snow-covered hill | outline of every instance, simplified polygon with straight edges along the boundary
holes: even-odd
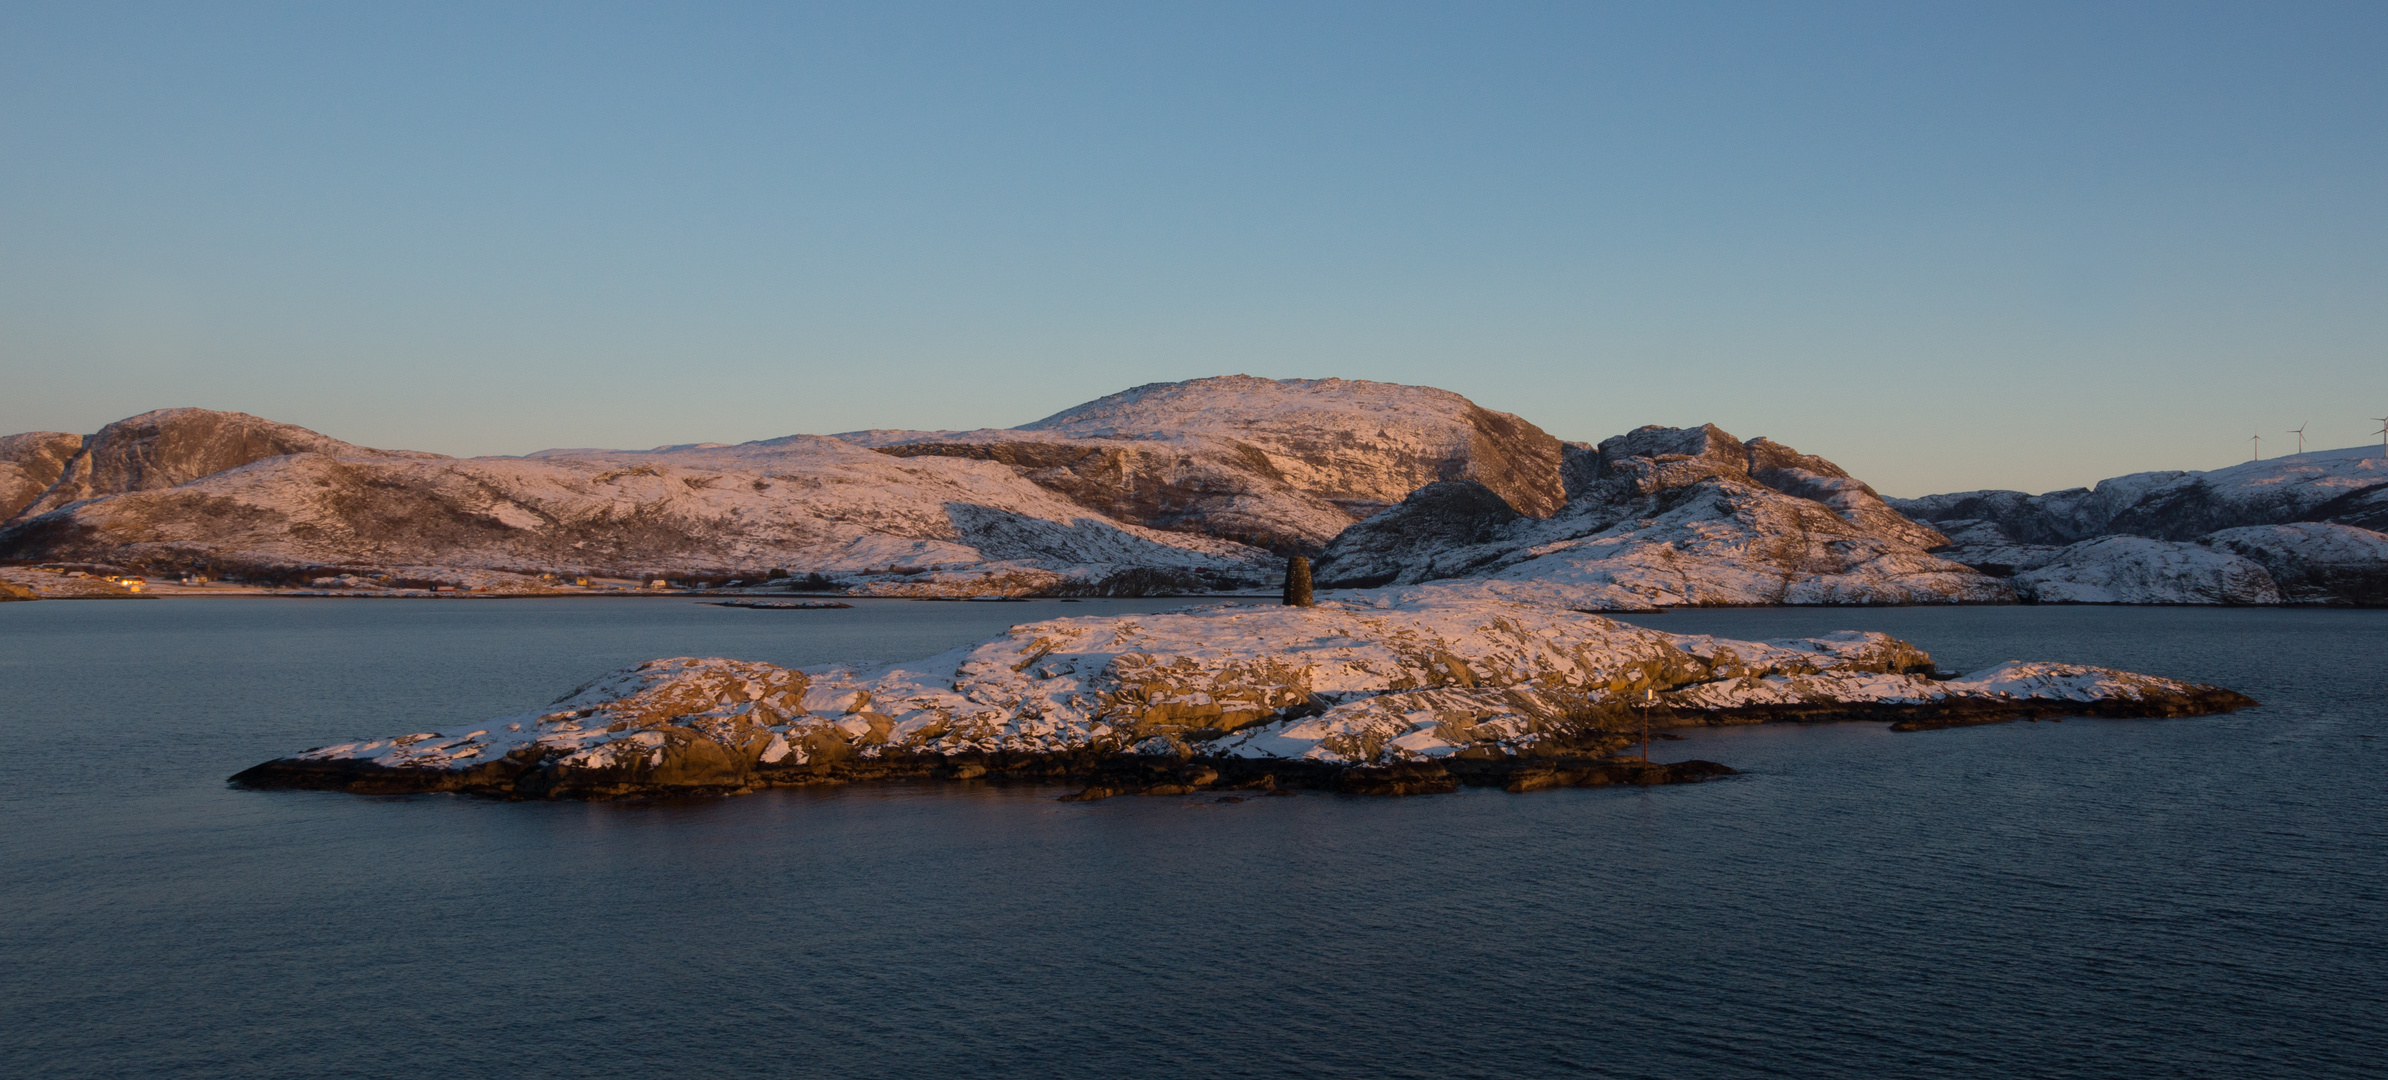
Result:
[[[1576,455],[1569,472],[1573,497],[1556,515],[1539,519],[1519,514],[1494,492],[1463,481],[1430,486],[1387,513],[1351,527],[1321,554],[1315,576],[1326,587],[1364,587],[1479,577],[1504,595],[1548,601],[1590,611],[1685,605],[2011,602],[2013,593],[1978,572],[1926,553],[1944,537],[1897,514],[1872,491],[1830,463],[1763,439],[1745,444],[1712,425],[1686,429],[1646,427]]]
[[[2360,447],[2256,461],[2211,472],[2150,472],[2111,478],[2095,486],[2033,495],[2012,491],[1974,491],[1890,501],[1899,511],[1940,526],[1953,543],[1938,553],[2011,581],[2021,598],[2053,602],[2266,604],[2270,603],[2373,604],[2388,602],[2388,536],[2376,530],[2388,527],[2388,465],[2378,447]]]
[[[962,431],[858,431],[838,437],[891,454],[992,460],[1015,466],[1028,478],[1106,515],[1158,528],[1232,538],[1284,552],[1315,550],[1352,523],[1390,506],[1430,481],[1466,478],[1483,483],[1526,514],[1551,514],[1564,500],[1558,441],[1517,416],[1485,410],[1454,393],[1433,388],[1350,380],[1278,380],[1239,375],[1139,386],[1014,429]]]
[[[41,497],[63,474],[68,463],[82,449],[82,436],[57,432],[31,432],[0,437],[0,521],[6,521]]]
[[[2357,498],[2366,494],[2388,495],[2388,466],[2379,447],[2369,446],[2274,458],[2206,472],[2146,472],[2111,478],[2094,486],[2033,495],[2015,491],[1971,491],[1888,501],[1906,516],[1929,522],[1989,520],[2015,541],[2038,544],[2065,544],[2115,533],[2186,542],[2221,529],[2319,519],[2375,528],[2387,523],[2364,515],[2388,509],[2388,504]]]
[[[84,560],[166,569],[312,566],[394,571],[420,579],[458,568],[610,575],[778,569],[829,576],[869,591],[949,594],[1204,588],[1263,580],[1275,565],[1266,553],[1225,540],[1146,529],[1095,515],[990,462],[891,458],[827,437],[799,436],[746,445],[642,452],[589,451],[529,458],[461,459],[370,450],[278,424],[264,448],[302,448],[166,484],[260,447],[256,417],[177,409],[127,421],[140,438],[104,430],[93,447],[137,447],[114,455],[87,452],[49,494],[0,532],[0,556]]]

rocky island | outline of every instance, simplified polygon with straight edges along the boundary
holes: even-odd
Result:
[[[2095,667],[2015,661],[1962,676],[1939,671],[1925,651],[1879,633],[1847,632],[1797,640],[1745,641],[1666,633],[1560,607],[1506,599],[1474,583],[1364,591],[1313,606],[1202,605],[1164,614],[1064,618],[1017,625],[1000,637],[923,660],[882,666],[793,669],[725,658],[663,658],[602,677],[540,708],[460,727],[322,746],[261,764],[231,779],[248,787],[330,789],[360,793],[459,792],[507,798],[610,798],[739,793],[767,787],[918,778],[1075,785],[1079,797],[1307,788],[1370,794],[1426,794],[1477,784],[1522,791],[1554,786],[1684,782],[1732,772],[1710,761],[1654,764],[1622,753],[1642,727],[1869,720],[1908,730],[2046,716],[2173,717],[2225,712],[2255,703],[2229,690]]]

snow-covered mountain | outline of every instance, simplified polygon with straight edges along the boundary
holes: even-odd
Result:
[[[2375,446],[2285,456],[2207,472],[2150,472],[2111,478],[2094,486],[2033,495],[2015,491],[1974,491],[1888,501],[1903,514],[1939,525],[1952,541],[1939,554],[2009,580],[2021,598],[2048,602],[2294,604],[2388,604],[2388,517],[2388,461]]]
[[[1689,605],[2011,602],[2014,593],[1981,573],[1926,553],[1946,538],[1901,516],[1869,488],[1830,463],[1762,438],[1746,444],[1711,424],[1697,428],[1646,427],[1591,447],[1571,446],[1567,473],[1571,498],[1556,514],[1541,519],[1520,514],[1495,492],[1465,481],[1439,483],[1417,491],[1399,507],[1350,528],[1321,554],[1315,576],[1326,587],[1368,587],[1478,577],[1502,595],[1546,600],[1589,611]]]
[[[1273,585],[1289,551],[1317,551],[1321,586],[1347,588],[1475,578],[1496,595],[1598,611],[1680,605],[2031,602],[2388,604],[2388,465],[2373,448],[2320,452],[2203,473],[2144,473],[2044,496],[1994,490],[1888,501],[1832,463],[1765,439],[1744,442],[1717,428],[1644,428],[1591,445],[1559,442],[1531,424],[1441,390],[1369,382],[1226,377],[1136,387],[1016,429],[957,432],[878,431],[628,450],[579,449],[473,459],[369,448],[247,414],[172,408],[119,421],[88,437],[46,431],[0,438],[0,561],[72,561],[159,572],[193,569],[284,582],[333,578],[344,588],[406,582],[546,589],[534,576],[751,578],[773,570],[865,594],[950,596],[1180,591]]]
[[[858,431],[837,437],[893,455],[950,457],[1001,462],[1085,507],[1151,527],[1231,538],[1285,553],[1317,550],[1351,524],[1389,507],[1426,483],[1465,478],[1490,487],[1522,513],[1547,516],[1564,502],[1559,441],[1517,416],[1482,409],[1458,394],[1427,387],[1347,380],[1276,380],[1239,375],[1140,386],[1017,428],[968,431]]]

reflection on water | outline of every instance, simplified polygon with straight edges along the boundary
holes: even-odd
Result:
[[[0,605],[0,802],[7,814],[0,885],[0,1072],[13,1077],[114,1075],[261,1076],[1043,1075],[1612,1076],[2351,1075],[2377,1067],[2388,964],[2388,832],[2380,788],[2388,612],[2056,608],[1718,611],[1635,618],[1670,631],[1759,637],[1884,628],[1965,669],[2016,657],[2088,661],[2231,685],[2267,703],[2229,718],[2017,724],[1898,736],[1875,724],[1716,730],[1659,749],[1746,767],[1748,776],[1684,788],[1422,798],[1134,799],[1063,805],[1050,792],[969,785],[794,791],[672,805],[544,804],[231,791],[224,775],[295,748],[518,710],[610,668],[668,654],[720,654],[792,664],[926,655],[1037,617],[1162,608],[1168,603],[863,604],[850,611],[752,612],[657,599],[479,602],[237,600]]]

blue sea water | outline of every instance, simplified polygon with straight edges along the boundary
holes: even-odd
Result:
[[[2165,721],[2072,720],[1896,735],[1877,723],[1700,731],[1656,755],[1718,759],[1748,772],[1701,786],[1381,800],[1319,795],[1224,804],[1197,797],[1059,804],[1055,791],[964,785],[789,791],[679,804],[540,804],[231,790],[223,777],[260,760],[340,739],[438,727],[538,704],[607,669],[667,654],[728,655],[790,664],[926,655],[1037,617],[1165,608],[1169,601],[1002,604],[865,603],[850,611],[749,611],[666,600],[377,601],[214,599],[0,605],[0,1075],[15,1077],[1281,1076],[2298,1077],[2381,1075],[2388,1046],[2388,611],[2059,608],[1720,610],[1636,618],[1667,630],[1764,637],[1858,628],[1890,630],[1967,669],[2015,657],[2085,661],[2229,685],[2265,702],[2235,716]]]

